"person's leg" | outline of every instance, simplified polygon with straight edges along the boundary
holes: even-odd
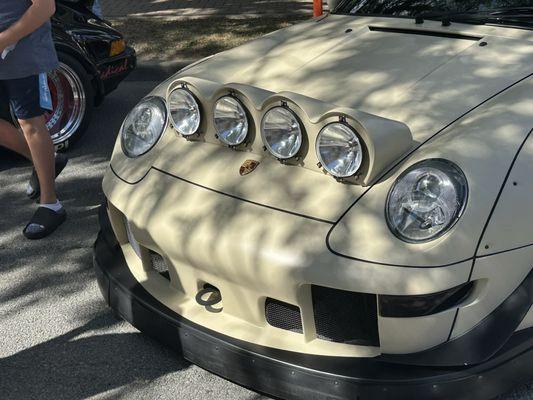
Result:
[[[25,157],[31,161],[31,154],[24,136],[16,129],[14,125],[7,121],[0,118],[0,145],[9,149]],[[9,112],[9,88],[3,80],[0,80],[0,111],[5,112]]]
[[[0,81],[6,89],[13,112],[18,120],[26,140],[38,179],[40,188],[40,205],[29,222],[23,230],[23,234],[29,239],[41,239],[52,233],[66,220],[67,214],[61,204],[57,199],[55,191],[55,161],[54,146],[50,135],[46,127],[43,111],[40,105],[40,88],[38,76],[31,76],[26,78]]]
[[[27,143],[23,135],[16,129],[14,125],[4,120],[0,119],[0,145],[9,149],[23,156],[31,161],[31,153]]]
[[[56,203],[57,199],[55,191],[55,165],[54,146],[49,133],[46,127],[45,121],[43,116],[26,119],[19,119],[19,123],[23,132],[30,150],[33,163],[39,179],[40,189],[40,204],[51,204]]]

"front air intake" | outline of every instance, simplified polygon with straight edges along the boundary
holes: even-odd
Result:
[[[162,256],[156,252],[150,251],[150,258],[151,266],[154,270],[167,279],[170,280],[170,276],[167,264]]]
[[[313,307],[317,337],[320,339],[334,342],[357,345],[372,346],[379,346],[379,340],[377,320],[377,302],[376,295],[363,293],[351,292],[312,285],[312,292]]]
[[[302,321],[301,316],[300,309],[296,306],[273,299],[267,298],[265,305],[265,313],[267,322],[272,326],[282,329],[298,333],[303,333]]]
[[[437,30],[435,31],[419,29],[400,28],[396,28],[375,26],[369,26],[370,31],[384,32],[402,34],[439,37],[464,40],[478,41],[483,38],[480,36],[467,35],[454,32],[449,32]]]

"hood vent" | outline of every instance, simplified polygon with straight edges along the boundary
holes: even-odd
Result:
[[[461,34],[452,32],[430,31],[421,30],[415,29],[393,28],[373,26],[369,26],[369,31],[386,32],[404,34],[416,35],[427,36],[440,37],[458,39],[474,41],[478,41],[482,39],[482,37]]]

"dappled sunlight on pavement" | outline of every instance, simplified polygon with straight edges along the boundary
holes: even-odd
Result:
[[[102,299],[92,267],[92,247],[97,231],[97,208],[103,199],[101,180],[109,159],[118,130],[126,113],[158,83],[156,81],[124,82],[120,88],[106,99],[102,107],[97,110],[87,133],[69,153],[70,163],[58,180],[58,193],[69,214],[68,221],[49,238],[33,242],[23,238],[22,229],[36,206],[26,198],[24,190],[31,171],[29,164],[16,156],[1,150],[0,161],[1,202],[0,273],[0,397],[4,400],[37,399],[147,399],[189,399],[222,398],[242,400],[257,400],[262,397],[189,364],[179,355],[155,342],[115,316]]]

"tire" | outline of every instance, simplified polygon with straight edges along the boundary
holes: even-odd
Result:
[[[47,121],[47,125],[57,150],[66,150],[73,144],[80,139],[87,129],[94,109],[94,89],[92,85],[90,77],[83,66],[73,57],[64,53],[58,53],[60,63],[60,67],[55,71],[49,74],[48,81],[53,102],[54,110],[45,114]]]

